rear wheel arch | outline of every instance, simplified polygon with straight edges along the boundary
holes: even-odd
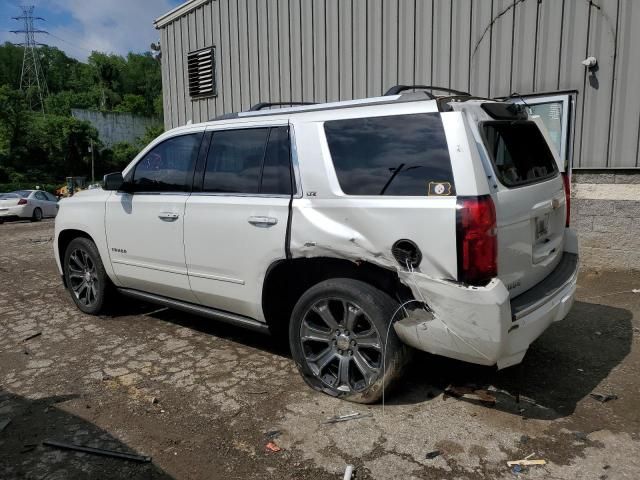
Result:
[[[295,305],[304,293],[314,286],[326,280],[337,278],[346,278],[362,281],[384,292],[392,298],[402,301],[413,298],[410,289],[401,283],[396,272],[365,261],[355,262],[343,259],[328,257],[314,257],[283,260],[273,263],[266,272],[262,290],[262,306],[265,319],[272,333],[279,339],[287,340],[289,322]]]

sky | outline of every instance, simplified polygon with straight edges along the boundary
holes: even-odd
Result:
[[[152,23],[155,19],[185,1],[183,0],[0,0],[0,43],[7,41],[18,43],[23,42],[24,37],[9,31],[23,29],[23,25],[10,17],[21,16],[20,5],[35,5],[34,16],[44,17],[45,21],[39,21],[35,23],[36,28],[50,32],[50,35],[38,34],[36,41],[57,47],[70,56],[84,61],[93,50],[124,55],[131,51],[136,52],[148,51],[151,43],[159,41],[159,36]]]

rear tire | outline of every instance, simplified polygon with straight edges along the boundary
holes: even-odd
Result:
[[[316,390],[357,403],[373,403],[382,399],[383,391],[388,391],[401,376],[401,372],[409,357],[409,348],[400,341],[393,328],[388,327],[399,304],[385,293],[361,281],[343,278],[324,281],[312,287],[301,296],[293,310],[289,328],[290,348],[299,371],[306,382]],[[386,357],[383,361],[387,331]]]
[[[84,313],[96,315],[103,311],[107,300],[112,295],[112,285],[106,273],[96,245],[88,238],[80,237],[72,240],[67,247],[63,261],[63,267],[67,287],[76,306]]]
[[[43,217],[42,210],[38,207],[36,207],[33,212],[31,220],[33,222],[37,222],[41,221]]]

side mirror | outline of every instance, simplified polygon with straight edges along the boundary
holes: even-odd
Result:
[[[124,180],[121,172],[115,172],[117,173],[112,173],[104,175],[103,189],[109,191],[114,191],[121,190],[124,184]]]

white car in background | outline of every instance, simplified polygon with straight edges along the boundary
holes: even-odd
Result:
[[[29,219],[32,221],[39,221],[43,218],[48,217],[55,217],[58,212],[58,207],[57,198],[50,193],[39,190],[21,190],[8,193],[0,193],[0,223],[12,219]]]

